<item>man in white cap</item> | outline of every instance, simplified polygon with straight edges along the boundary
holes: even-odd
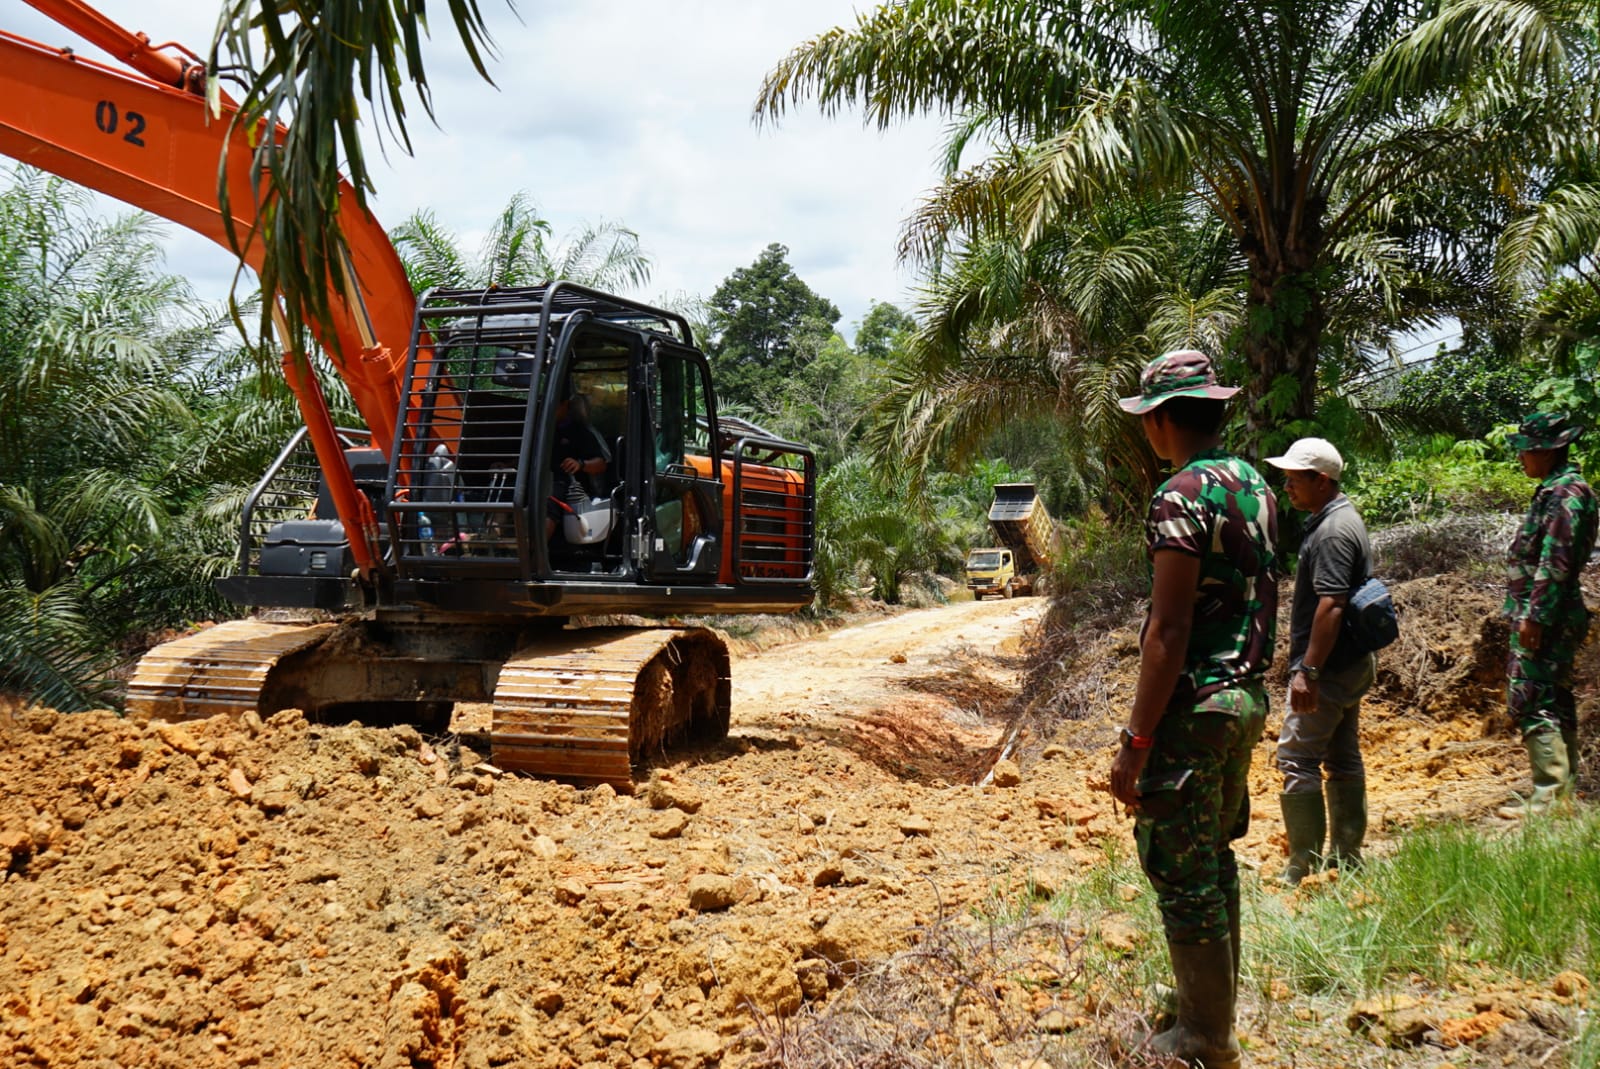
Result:
[[[1365,775],[1359,737],[1359,703],[1374,681],[1375,655],[1355,649],[1344,634],[1343,617],[1351,593],[1371,574],[1371,549],[1364,522],[1338,484],[1345,464],[1336,447],[1322,438],[1302,438],[1281,455],[1266,461],[1285,472],[1285,488],[1292,507],[1310,513],[1298,559],[1291,611],[1289,707],[1285,715],[1277,751],[1277,764],[1285,779],[1280,801],[1289,845],[1289,860],[1283,875],[1286,882],[1296,884],[1325,860],[1331,866],[1356,867],[1367,824]]]

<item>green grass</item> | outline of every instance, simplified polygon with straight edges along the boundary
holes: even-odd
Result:
[[[1503,833],[1457,822],[1421,828],[1404,836],[1389,856],[1374,859],[1360,872],[1294,895],[1246,875],[1243,890],[1244,984],[1259,996],[1284,983],[1297,995],[1348,1000],[1365,997],[1417,980],[1441,987],[1486,972],[1539,981],[1573,968],[1592,978],[1600,977],[1600,810],[1582,810],[1570,816],[1542,819]],[[1164,978],[1166,964],[1154,897],[1135,860],[1110,850],[1106,864],[1093,869],[1048,904],[1053,916],[1073,919],[1093,934],[1102,918],[1120,914],[1147,937],[1135,954],[1119,953],[1091,937],[1084,945],[1086,974],[1106,978],[1114,989],[1129,990]],[[1577,1042],[1593,1047],[1600,1063],[1600,1028],[1590,1028]]]
[[[1345,880],[1307,898],[1260,897],[1246,942],[1256,963],[1302,992],[1315,993],[1333,988],[1354,994],[1372,993],[1389,980],[1414,974],[1440,985],[1451,981],[1462,966],[1486,968],[1527,979],[1546,977],[1572,967],[1594,977],[1600,956],[1600,813],[1585,811],[1572,817],[1539,820],[1504,834],[1487,833],[1482,827],[1452,823],[1422,829],[1405,836],[1391,856],[1372,862],[1358,877]]]

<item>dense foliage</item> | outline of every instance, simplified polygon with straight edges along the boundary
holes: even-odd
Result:
[[[209,504],[218,486],[209,482],[228,466],[225,405],[213,398],[214,434],[202,430],[207,382],[202,354],[220,337],[219,319],[195,304],[183,280],[162,271],[159,232],[146,216],[106,220],[92,212],[86,193],[22,167],[0,193],[0,689],[20,689],[64,709],[108,702],[119,643],[132,632],[172,622],[196,607],[215,609],[206,580],[225,544]],[[264,423],[260,406],[245,408],[253,425]]]

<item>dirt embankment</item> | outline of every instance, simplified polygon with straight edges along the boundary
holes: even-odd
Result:
[[[1014,736],[1002,715],[1019,683],[1026,629],[1044,607],[1033,598],[911,613],[737,659],[733,731],[725,745],[677,759],[634,798],[498,774],[475,735],[426,740],[414,730],[310,725],[295,711],[239,722],[137,725],[104,713],[65,716],[39,709],[0,712],[0,1066],[520,1067],[578,1069],[739,1065],[758,1046],[750,1027],[835,998],[860,970],[907,946],[930,924],[1029,886],[1044,893],[1104,862],[1106,841],[1131,842],[1101,787],[1134,675],[1134,632],[1103,635],[1064,704],[1052,738]],[[1519,751],[1497,718],[1493,610],[1486,592],[1442,579],[1411,595],[1430,615],[1393,654],[1366,717],[1376,849],[1389,831],[1432,813],[1484,816],[1523,775]],[[1252,785],[1260,816],[1241,849],[1249,865],[1277,866],[1282,852],[1269,743],[1262,744]],[[978,787],[1000,752],[1014,755]]]

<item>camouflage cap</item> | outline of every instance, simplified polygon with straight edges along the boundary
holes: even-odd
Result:
[[[1507,442],[1518,452],[1561,448],[1581,435],[1585,428],[1574,422],[1566,414],[1541,412],[1532,414],[1523,421],[1516,432],[1508,436]]]
[[[1140,395],[1119,399],[1119,405],[1131,414],[1142,414],[1169,400],[1180,397],[1197,397],[1223,400],[1238,392],[1238,387],[1225,387],[1218,384],[1210,357],[1196,350],[1179,350],[1166,353],[1151,360],[1140,374]]]

